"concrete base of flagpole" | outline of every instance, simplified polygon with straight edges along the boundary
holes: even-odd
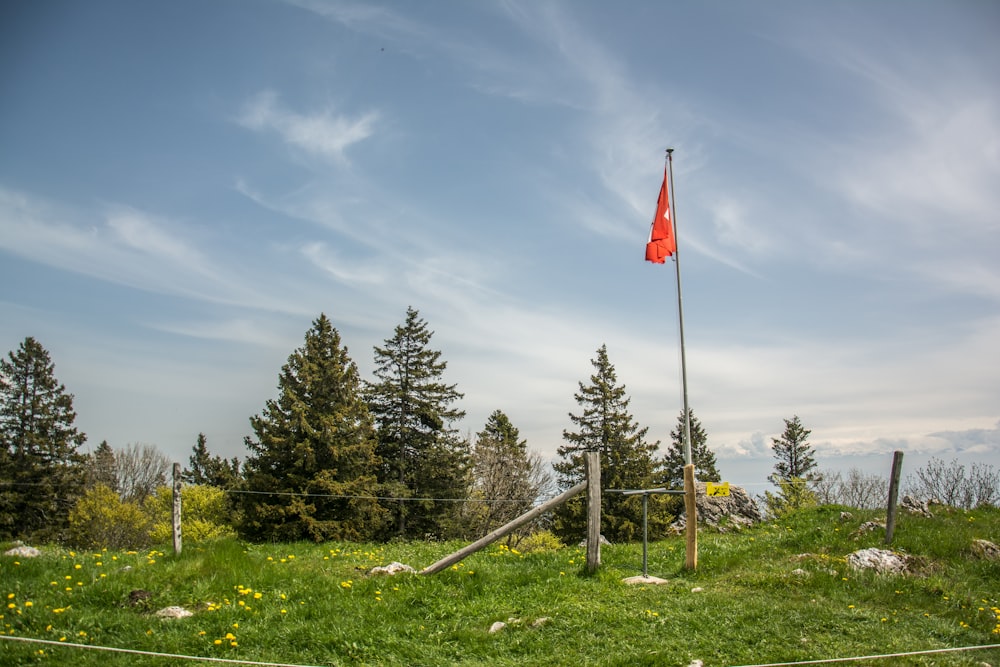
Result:
[[[622,580],[624,583],[632,585],[642,585],[646,584],[651,585],[660,585],[669,583],[667,580],[653,576],[647,575],[645,576],[639,575],[626,578]]]

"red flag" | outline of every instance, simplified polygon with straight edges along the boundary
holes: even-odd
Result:
[[[659,195],[655,217],[651,225],[649,240],[646,246],[645,260],[655,263],[665,263],[665,259],[676,252],[676,242],[671,221],[668,191],[667,172],[665,167],[663,183]]]

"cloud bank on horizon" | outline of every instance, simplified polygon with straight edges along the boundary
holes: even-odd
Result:
[[[494,409],[504,410],[534,449],[553,457],[597,348],[606,343],[637,420],[666,445],[681,406],[674,270],[641,260],[668,146],[673,149],[691,405],[723,461],[770,458],[769,441],[794,413],[801,417],[821,458],[903,451],[1000,460],[1000,216],[999,6],[979,2],[804,5],[790,1],[764,5],[497,1],[424,5],[313,0],[137,5],[124,0],[6,7],[0,30],[0,347],[7,351],[32,335],[50,351],[91,443],[151,442],[184,461],[200,431],[220,454],[241,456],[249,419],[273,396],[280,367],[319,312],[327,312],[365,375],[371,370],[372,352],[414,306],[428,322],[469,413],[462,429],[475,433]]]

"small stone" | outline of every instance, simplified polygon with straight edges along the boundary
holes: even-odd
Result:
[[[534,628],[538,628],[543,626],[547,624],[551,621],[551,617],[540,617],[533,621],[530,627]]]
[[[840,521],[845,522],[853,520],[853,514],[843,510],[840,514]]]
[[[692,594],[693,593],[699,593],[704,592],[704,588],[702,587],[695,587],[691,589]]]
[[[489,633],[492,634],[498,633],[508,626],[507,624],[501,621],[498,621],[493,623],[489,629]]]
[[[703,667],[703,661],[699,659],[695,659],[687,666],[690,667]]]
[[[392,576],[404,572],[413,573],[416,571],[411,566],[394,561],[387,565],[375,567],[368,573],[372,575],[387,575]]]
[[[809,572],[801,568],[797,568],[790,573],[797,577],[809,577]]]
[[[169,606],[157,611],[155,615],[160,618],[175,619],[189,617],[193,615],[191,611],[179,606]]]
[[[862,535],[871,532],[879,530],[885,530],[885,524],[872,521],[868,521],[860,525],[858,529],[855,533],[855,535]]]

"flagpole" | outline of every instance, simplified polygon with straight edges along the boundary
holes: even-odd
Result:
[[[684,336],[682,295],[677,226],[672,165],[673,148],[666,149],[669,178],[670,195],[669,200],[671,222],[674,227],[674,258],[676,274],[681,362],[684,420],[684,453],[685,457],[684,478],[684,491],[686,523],[685,569],[696,570],[698,558],[696,488],[695,469],[692,458],[690,419],[687,382],[686,355]]]
[[[690,425],[690,416],[688,396],[686,361],[680,266],[679,257],[679,247],[675,206],[675,196],[672,166],[672,158],[673,148],[666,149],[670,191],[669,203],[670,209],[670,218],[674,228],[675,249],[674,257],[676,276],[680,350],[683,399],[684,425],[684,435],[683,448],[686,466],[693,464],[692,455]]]

